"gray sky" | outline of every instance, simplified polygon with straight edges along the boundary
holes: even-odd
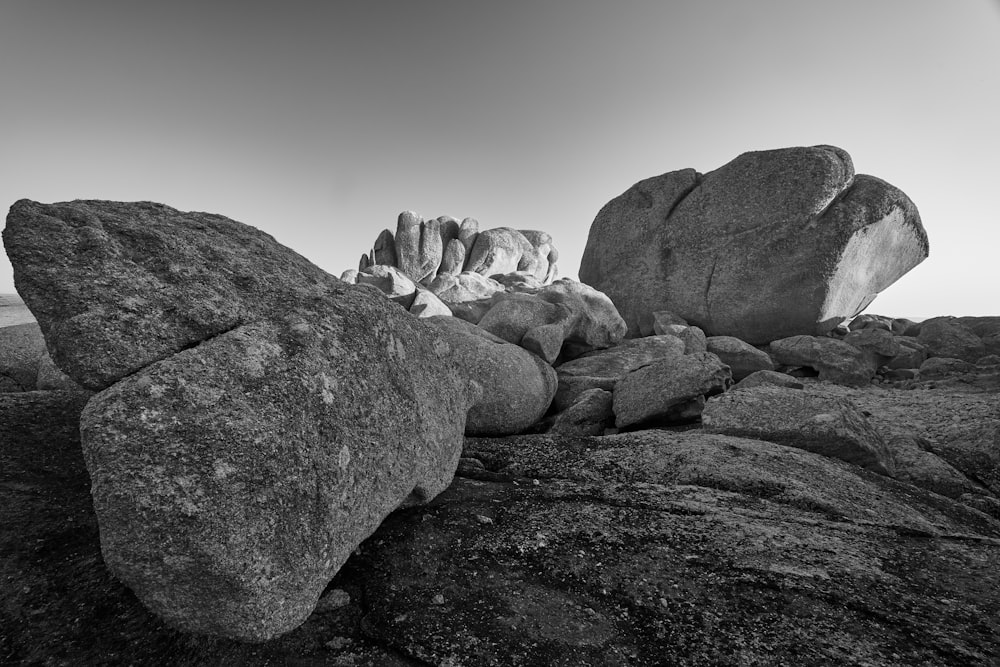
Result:
[[[24,197],[46,202],[85,198],[157,201],[180,209],[216,212],[259,227],[334,274],[353,267],[383,227],[394,229],[397,213],[409,208],[425,216],[476,217],[484,228],[503,226],[548,230],[560,250],[560,273],[575,278],[590,224],[602,205],[642,178],[688,166],[708,172],[747,150],[833,143],[851,152],[857,172],[873,174],[899,187],[916,202],[931,240],[931,257],[883,293],[868,310],[898,316],[1000,314],[1000,222],[995,201],[1000,171],[1000,4],[994,0],[860,0],[522,1],[196,2],[59,2],[10,0],[0,6],[0,209]],[[6,256],[0,258],[0,293],[14,291]]]

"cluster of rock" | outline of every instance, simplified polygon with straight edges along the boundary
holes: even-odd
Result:
[[[782,445],[928,486],[938,463],[883,435],[853,402],[808,391],[806,377],[853,387],[932,376],[966,364],[992,365],[1000,351],[1000,318],[939,318],[920,323],[865,316],[836,328],[928,252],[915,208],[903,194],[872,177],[854,176],[849,157],[837,148],[821,147],[747,155],[704,177],[683,171],[644,181],[603,208],[591,231],[584,264],[609,295],[577,280],[554,280],[557,255],[549,234],[504,229],[479,231],[476,221],[401,214],[396,232],[383,231],[357,270],[336,279],[256,229],[220,216],[181,212],[158,204],[85,201],[48,205],[22,200],[12,207],[3,236],[19,292],[39,321],[35,329],[2,332],[20,352],[0,376],[14,391],[40,388],[46,349],[68,384],[94,392],[81,415],[80,433],[107,565],[149,609],[183,629],[253,641],[267,640],[301,624],[349,555],[395,509],[429,501],[449,485],[462,455],[464,437],[547,433],[546,437],[582,437],[698,423],[712,443],[751,437],[779,457]]]
[[[553,282],[557,275],[558,252],[547,232],[503,227],[479,231],[479,222],[473,218],[457,219],[447,216],[426,220],[411,211],[403,211],[398,218],[396,232],[385,229],[378,236],[370,252],[362,255],[358,269],[345,271],[340,277],[344,282],[375,285],[412,313],[422,317],[453,314],[475,323],[484,315],[493,295],[507,291],[531,291]]]
[[[718,169],[703,175],[690,168],[642,180],[603,207],[592,224],[580,269],[580,280],[609,295],[628,324],[630,337],[652,333],[651,313],[662,310],[673,311],[711,335],[730,335],[755,344],[799,334],[822,335],[859,313],[884,289],[928,256],[928,241],[915,205],[903,192],[876,177],[856,174],[848,152],[830,145],[745,153]]]

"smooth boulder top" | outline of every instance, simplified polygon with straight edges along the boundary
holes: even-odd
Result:
[[[2,238],[14,269],[16,288],[37,319],[57,365],[83,387],[100,390],[149,364],[247,322],[283,304],[292,293],[303,297],[341,291],[344,284],[262,231],[220,215],[179,211],[158,203],[82,200],[49,205],[22,199],[11,207]]]
[[[702,175],[688,168],[641,181],[602,208],[592,225],[580,269],[580,280],[609,295],[628,324],[630,336],[640,335],[641,324],[657,311],[670,310],[711,335],[731,335],[754,345],[797,334],[821,335],[864,309],[879,292],[928,256],[928,242],[915,205],[902,191],[875,177],[856,174],[848,153],[830,145],[744,153],[719,169]]]

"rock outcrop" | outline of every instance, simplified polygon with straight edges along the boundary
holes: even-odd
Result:
[[[556,279],[558,254],[551,236],[545,232],[502,227],[480,231],[478,221],[468,217],[460,223],[454,218],[447,216],[426,220],[413,211],[404,211],[399,216],[395,234],[386,228],[378,236],[370,253],[365,253],[360,261],[359,272],[373,265],[395,266],[414,282],[430,287],[438,296],[442,296],[434,283],[440,278],[468,272],[488,277],[517,273],[532,277],[544,286]]]
[[[890,476],[894,475],[894,465],[891,453],[881,436],[869,423],[860,409],[845,399],[819,399],[800,390],[774,386],[759,386],[718,396],[709,400],[701,417],[705,430],[710,432],[769,441],[840,459]]]
[[[793,335],[822,335],[863,310],[880,292],[928,256],[928,241],[915,206],[900,190],[877,178],[855,173],[849,154],[837,147],[819,146],[745,153],[719,169],[702,175],[689,168],[643,180],[603,207],[593,223],[580,268],[580,280],[609,295],[627,322],[630,336],[640,335],[641,322],[657,311],[670,310],[709,334],[734,336],[754,345]]]
[[[467,413],[482,391],[458,370],[451,347],[436,332],[388,301],[370,284],[348,287],[261,232],[221,216],[181,212],[156,204],[89,201],[47,205],[22,200],[13,206],[4,235],[20,292],[36,317],[57,365],[86,387],[103,390],[88,402],[80,427],[106,564],[148,607],[177,627],[256,642],[291,630],[309,615],[324,587],[357,545],[397,506],[429,500],[449,484],[459,459]]]

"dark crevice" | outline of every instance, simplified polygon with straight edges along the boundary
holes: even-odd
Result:
[[[680,195],[672,204],[665,217],[665,221],[669,220],[677,208],[701,185],[703,178],[703,174],[696,172],[694,184]]]
[[[704,311],[708,322],[712,321],[710,298],[710,291],[719,259],[719,256],[714,257],[711,269],[709,273],[703,296],[704,306]]]
[[[174,354],[195,348],[216,338],[232,331],[244,325],[245,321],[238,320],[235,324],[216,333],[212,334],[207,337],[184,344],[179,349],[174,352]],[[169,355],[163,358],[167,358],[172,355]]]
[[[853,176],[846,186],[818,213],[810,220],[810,226],[825,217],[824,216],[851,193],[855,187],[855,179]]]

